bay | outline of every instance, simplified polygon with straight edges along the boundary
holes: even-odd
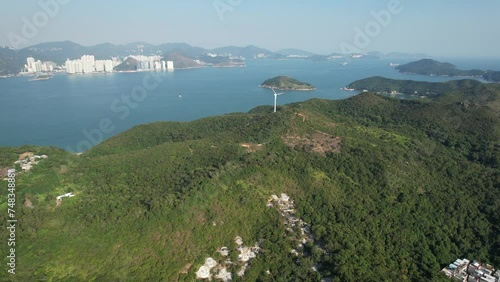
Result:
[[[55,146],[76,152],[83,151],[99,142],[137,125],[158,121],[189,121],[209,116],[237,112],[246,112],[257,106],[273,104],[274,97],[269,89],[260,88],[259,84],[269,78],[279,75],[286,75],[317,86],[317,91],[291,91],[278,97],[278,105],[308,100],[312,98],[337,99],[344,99],[358,93],[339,90],[355,80],[372,76],[429,81],[445,81],[456,78],[401,74],[387,64],[393,60],[362,59],[349,61],[348,65],[341,65],[341,61],[316,62],[304,60],[248,60],[245,68],[204,68],[151,73],[147,72],[76,75],[59,74],[47,81],[29,81],[29,77],[17,77],[0,79],[0,146],[42,145]],[[474,60],[461,59],[459,65],[481,68],[481,63],[488,64],[485,69],[498,64],[498,59],[494,63],[490,60],[474,64]],[[107,123],[104,127],[113,129],[103,133],[100,128],[102,122]],[[135,100],[129,97],[133,94],[141,99]],[[399,60],[398,63],[405,63],[413,60]],[[125,101],[128,96],[131,102]]]

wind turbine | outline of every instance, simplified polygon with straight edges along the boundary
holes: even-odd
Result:
[[[273,88],[271,88],[274,93],[274,112],[276,112],[277,102],[277,96],[284,94],[283,92],[281,93],[276,93]]]

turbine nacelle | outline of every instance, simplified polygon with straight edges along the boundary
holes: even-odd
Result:
[[[274,95],[281,95],[285,93],[281,92],[283,93],[276,93],[274,89],[275,88],[271,88],[274,93]]]

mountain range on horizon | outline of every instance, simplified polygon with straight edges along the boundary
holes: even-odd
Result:
[[[104,43],[91,46],[86,46],[70,41],[60,41],[56,42],[51,42],[41,43],[20,49],[13,49],[6,46],[0,47],[0,75],[18,74],[26,61],[26,57],[34,57],[38,60],[45,61],[52,61],[58,64],[63,64],[66,59],[75,59],[85,55],[93,55],[98,59],[108,59],[115,56],[124,57],[131,55],[156,55],[167,56],[171,53],[177,53],[185,57],[192,59],[196,59],[203,55],[208,53],[223,54],[230,54],[236,57],[242,57],[246,59],[259,58],[275,59],[306,58],[317,61],[327,60],[332,56],[348,56],[353,54],[347,54],[331,53],[326,55],[316,54],[304,50],[291,48],[279,50],[275,52],[270,50],[252,45],[242,47],[236,46],[225,46],[212,49],[208,49],[191,45],[186,43],[167,43],[156,45],[145,42],[134,42],[120,45],[109,43]],[[370,52],[365,54],[367,57],[374,58],[388,57],[411,58],[415,58],[430,57],[425,54],[393,53],[384,54],[380,52]]]

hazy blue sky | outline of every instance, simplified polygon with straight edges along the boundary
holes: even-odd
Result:
[[[374,19],[372,11],[386,10],[390,0],[352,0],[348,1],[278,0],[160,0],[139,1],[129,0],[82,0],[63,0],[69,3],[60,6],[59,12],[40,28],[33,38],[27,38],[27,45],[50,41],[70,40],[85,45],[91,45],[107,42],[119,44],[141,41],[152,43],[183,42],[202,47],[211,48],[229,45],[243,46],[250,44],[276,51],[283,48],[299,48],[322,54],[341,51],[341,42],[359,48],[364,52],[373,51],[389,52],[393,51],[412,52],[421,52],[437,56],[489,56],[500,57],[500,22],[497,17],[500,10],[500,0],[469,1],[461,0],[400,0],[402,11],[398,14],[393,14],[389,24],[378,31],[372,24],[372,35],[368,43],[355,44],[356,27],[362,30]],[[0,1],[0,45],[10,45],[9,33],[23,36],[23,16],[33,22],[33,16],[42,10],[38,1]],[[236,4],[220,17],[214,6],[219,5],[220,9],[230,7],[231,3]],[[64,1],[60,0],[42,0],[39,2]]]

